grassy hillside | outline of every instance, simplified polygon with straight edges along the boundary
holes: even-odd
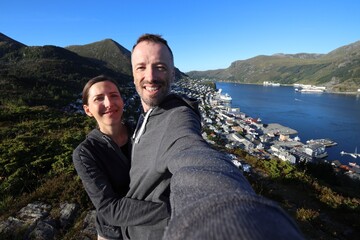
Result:
[[[219,81],[228,81],[246,83],[260,84],[265,81],[278,82],[282,84],[292,84],[297,83],[310,84],[322,86],[326,86],[330,91],[353,92],[360,88],[360,41],[337,49],[325,55],[315,54],[278,54],[270,56],[258,56],[250,59],[237,61],[233,62],[229,68],[202,72],[196,71],[187,73],[190,77],[197,78],[206,78],[215,79]]]

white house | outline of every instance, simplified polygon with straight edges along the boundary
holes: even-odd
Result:
[[[327,156],[327,152],[325,150],[325,146],[321,144],[312,144],[308,145],[305,145],[304,148],[305,153],[313,157],[318,158],[322,158]]]

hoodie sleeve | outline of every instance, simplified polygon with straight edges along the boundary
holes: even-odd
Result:
[[[181,107],[169,116],[169,127],[173,133],[164,137],[163,145],[168,147],[162,154],[166,161],[169,171],[174,175],[188,168],[194,168],[207,173],[210,179],[209,184],[213,182],[213,186],[198,184],[194,176],[194,181],[189,181],[189,187],[192,186],[197,190],[197,197],[204,197],[211,191],[218,190],[225,191],[241,191],[248,194],[254,194],[252,187],[238,169],[224,153],[214,149],[202,138],[200,120],[197,114],[189,108],[185,107]]]
[[[172,174],[176,173],[180,168],[190,166],[215,167],[227,168],[229,170],[237,169],[224,154],[212,148],[203,138],[201,134],[201,125],[200,116],[192,109],[185,106],[174,108],[174,110],[166,116],[166,124],[162,124],[168,128],[163,131],[162,142],[161,144],[162,148],[158,157],[161,159],[165,159],[167,167]]]
[[[104,172],[98,167],[90,152],[83,148],[79,147],[73,152],[73,162],[76,170],[83,183],[85,189],[92,202],[96,209],[98,214],[100,214],[102,218],[106,220],[109,225],[118,226],[148,225],[168,217],[168,211],[166,203],[156,203],[148,201],[144,201],[128,198],[121,196],[114,191],[108,178]]]
[[[226,173],[209,170],[197,167],[185,167],[178,170],[171,180],[171,193],[170,198],[172,209],[171,218],[164,234],[163,240],[198,239],[247,239],[255,240],[266,239],[304,239],[303,235],[293,220],[275,203],[262,197],[248,191],[244,191],[239,185],[243,184],[247,185],[246,181],[236,181],[230,180]]]
[[[277,204],[257,195],[249,183],[236,166],[222,153],[214,149],[202,138],[199,125],[200,121],[194,111],[188,108],[179,108],[168,116],[168,131],[174,134],[165,136],[163,144],[167,147],[162,155],[166,159],[169,170],[173,175],[171,179],[170,188],[171,218],[163,239],[267,239],[270,235],[270,239],[303,239],[300,231],[293,221]]]

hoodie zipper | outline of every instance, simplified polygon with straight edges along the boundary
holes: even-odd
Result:
[[[134,132],[133,139],[135,139],[134,143],[137,144],[140,140],[141,137],[145,130],[145,127],[147,123],[148,119],[150,115],[153,110],[153,108],[151,108],[146,114],[139,130]]]

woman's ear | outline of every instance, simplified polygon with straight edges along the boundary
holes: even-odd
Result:
[[[88,116],[93,117],[93,114],[91,113],[88,105],[83,105],[83,108],[85,112]]]

